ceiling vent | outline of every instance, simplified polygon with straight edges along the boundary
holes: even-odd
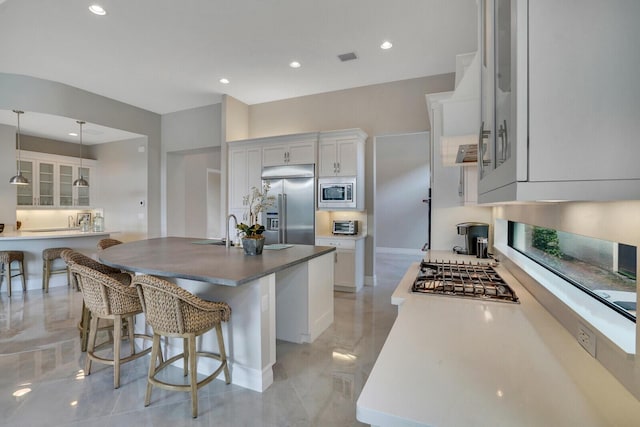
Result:
[[[351,53],[347,53],[338,55],[338,58],[343,62],[349,61],[357,59],[357,57],[355,53],[353,52],[349,52]]]

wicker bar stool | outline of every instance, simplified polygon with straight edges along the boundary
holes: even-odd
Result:
[[[131,275],[127,273],[123,273],[121,270],[107,266],[81,253],[70,249],[68,249],[61,252],[60,256],[64,260],[68,267],[73,263],[85,266],[114,278],[124,286],[129,286],[131,283]],[[86,352],[87,348],[90,319],[90,312],[83,299],[81,319],[78,325],[81,337],[81,351]],[[71,279],[76,289],[80,290],[76,275],[72,273]]]
[[[224,370],[226,384],[230,383],[230,378],[221,326],[221,322],[230,320],[231,310],[229,305],[223,302],[212,302],[203,300],[172,283],[152,276],[140,275],[134,277],[132,284],[137,287],[146,320],[153,330],[153,341],[145,401],[145,407],[150,404],[152,385],[169,390],[191,392],[192,415],[195,419],[198,414],[197,390],[212,381]],[[172,357],[156,366],[156,360],[160,354],[160,336],[175,337],[183,337],[184,352]],[[184,376],[190,375],[188,385],[171,384],[158,379],[158,374],[165,368],[179,359],[184,359]],[[217,337],[219,354],[208,352],[196,351],[196,338],[215,327]],[[211,374],[199,382],[197,380],[197,356],[213,358],[220,361],[220,366]]]
[[[65,266],[64,268],[52,269],[52,265],[54,260],[62,258],[60,256],[61,252],[71,248],[63,247],[57,248],[47,248],[42,251],[43,267],[42,287],[46,293],[48,293],[49,287],[49,282],[51,275],[56,274],[63,273],[67,273],[67,280],[69,285],[71,284],[69,268]]]
[[[106,238],[100,240],[97,245],[98,249],[103,250],[112,246],[113,246],[121,244],[123,242],[116,239]]]
[[[26,292],[26,286],[24,268],[24,251],[0,251],[0,266],[2,267],[0,270],[0,287],[4,276],[6,278],[8,295],[10,298],[11,294],[11,279],[14,277],[21,276],[23,292]],[[11,264],[14,262],[19,263],[19,273],[12,274],[11,269]]]
[[[91,313],[91,319],[89,329],[89,336],[85,366],[85,375],[90,375],[92,361],[114,366],[114,388],[120,388],[120,368],[121,364],[131,361],[151,352],[150,347],[136,353],[134,338],[150,339],[151,337],[141,334],[135,334],[133,328],[133,317],[143,312],[136,288],[129,286],[124,286],[116,279],[91,268],[75,263],[71,263],[70,268],[78,281],[83,295],[84,301]],[[113,359],[102,357],[97,354],[98,349],[95,344],[100,319],[113,319]],[[129,323],[128,332],[128,338],[130,350],[129,356],[121,357],[121,348],[123,319],[127,319]]]

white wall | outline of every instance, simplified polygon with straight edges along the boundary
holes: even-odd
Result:
[[[428,205],[422,202],[428,195],[430,169],[429,164],[429,143],[428,132],[410,134],[381,136],[375,137],[375,240],[376,252],[410,252],[420,253],[420,249],[428,240]]]
[[[114,238],[124,241],[128,241],[142,239],[147,237],[148,170],[147,161],[147,137],[108,143],[90,146],[89,150],[94,157],[99,159],[96,172],[100,178],[95,185],[94,193],[96,197],[92,205],[102,208],[106,230],[119,232]]]
[[[16,127],[4,125],[0,124],[0,171],[3,171],[0,175],[0,223],[5,224],[5,230],[9,231],[14,229],[16,221],[16,189],[14,185],[9,184],[9,179],[16,174]]]

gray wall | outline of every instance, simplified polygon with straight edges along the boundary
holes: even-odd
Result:
[[[449,91],[453,89],[455,76],[451,73],[442,75],[432,76],[344,90],[249,106],[249,129],[251,138],[314,131],[323,131],[348,128],[362,128],[369,136],[366,147],[365,165],[366,207],[368,214],[368,223],[373,225],[373,160],[372,137],[378,135],[418,132],[430,130],[425,94]],[[365,275],[373,277],[373,239],[367,237],[365,247]]]
[[[5,224],[5,230],[13,230],[16,220],[16,189],[14,185],[9,184],[9,179],[16,174],[16,151],[15,147],[16,133],[16,127],[4,125],[0,124],[0,171],[3,171],[0,175],[0,223]]]
[[[79,144],[28,135],[21,135],[21,146],[23,150],[51,154],[61,155],[71,157],[80,157],[80,149]],[[96,159],[89,146],[83,144],[82,155],[84,159]]]
[[[429,181],[429,137],[427,132],[402,135],[378,136],[375,140],[375,163],[376,167],[375,174],[376,183],[375,194],[376,213],[375,218],[375,244],[378,251],[402,252],[397,249],[405,249],[418,253],[428,239],[428,205],[421,201],[428,195]]]
[[[160,185],[161,169],[161,118],[158,114],[76,88],[59,83],[21,75],[0,73],[0,109],[10,110],[18,108],[23,110],[72,118],[148,136],[147,152],[148,212],[148,232],[151,237],[160,235],[161,201],[161,189]],[[4,144],[0,148],[0,158],[7,155],[15,159],[14,149]],[[11,204],[11,209],[15,209],[15,197],[3,197],[1,202]]]
[[[221,103],[162,115],[162,172],[161,185],[163,189],[162,196],[163,216],[161,220],[163,235],[182,236],[188,232],[195,236],[206,236],[206,220],[203,228],[200,207],[201,202],[206,216],[206,167],[220,169],[220,150],[222,133],[221,126]],[[198,209],[192,209],[193,202],[197,205]],[[222,206],[220,215],[224,215]],[[203,190],[199,194],[195,191]],[[192,215],[196,215],[195,221]]]
[[[136,240],[145,238],[147,234],[148,164],[146,151],[147,145],[147,137],[133,139],[89,146],[88,155],[98,159],[96,187],[94,191],[97,196],[93,205],[99,208],[103,208],[106,229],[119,232],[114,238],[124,241]]]
[[[207,169],[220,169],[220,146],[204,150],[194,150],[190,152],[168,153],[167,160],[167,199],[171,201],[167,213],[167,235],[172,236],[198,237],[202,238],[207,237]]]

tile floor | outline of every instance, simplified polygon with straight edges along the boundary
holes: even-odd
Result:
[[[80,352],[77,324],[81,303],[81,294],[67,288],[52,288],[47,296],[37,291],[29,291],[25,296],[16,291],[10,300],[4,291],[0,296],[0,426],[23,426],[185,426],[189,425],[216,426],[344,426],[362,425],[355,419],[355,403],[396,316],[397,308],[390,304],[390,295],[410,263],[418,260],[419,256],[385,255],[377,257],[377,288],[367,287],[357,294],[335,293],[335,322],[314,343],[301,345],[278,341],[273,385],[262,394],[216,380],[199,391],[199,418],[191,419],[189,394],[154,389],[150,407],[143,407],[148,361],[146,357],[122,366],[121,388],[113,390],[113,367],[94,363],[90,376],[83,375],[84,354]],[[15,395],[18,390],[31,390],[20,396]],[[174,372],[179,379],[181,370],[176,368]]]

